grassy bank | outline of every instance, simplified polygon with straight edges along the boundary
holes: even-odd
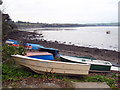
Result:
[[[57,81],[56,80],[61,82],[65,82],[65,84],[68,86],[66,87],[70,87],[70,85],[67,85],[69,83],[72,81],[75,82],[105,82],[112,88],[113,88],[117,87],[117,83],[118,77],[120,77],[117,73],[99,74],[101,73],[91,73],[87,76],[80,76],[82,75],[76,76],[67,76],[61,75],[50,73],[38,74],[34,72],[27,68],[21,66],[16,63],[15,62],[13,58],[10,56],[13,54],[24,54],[25,52],[25,50],[21,47],[18,48],[6,45],[4,45],[3,48],[3,55],[5,55],[1,58],[3,58],[2,71],[3,87],[9,84],[14,83],[14,85],[16,85],[15,82],[16,83],[23,80],[27,78],[32,79],[33,79],[34,82],[34,79],[42,80],[43,83],[44,81],[46,82],[47,80],[47,82],[51,80],[53,81]],[[41,81],[39,82],[37,83],[40,83]],[[31,83],[33,83],[32,81]]]
[[[2,68],[3,74],[2,72],[3,83],[6,82],[16,82],[26,78],[36,78],[46,80],[56,79],[68,82],[74,81],[72,82],[105,82],[112,88],[113,88],[117,87],[116,82],[117,84],[117,78],[120,77],[120,76],[117,75],[119,74],[114,73],[110,76],[101,75],[97,74],[96,75],[80,76],[67,76],[52,74],[44,73],[46,74],[38,74],[34,72],[27,68],[20,66],[16,64],[15,64],[14,60],[12,60],[8,62],[3,64],[2,66],[3,70]]]

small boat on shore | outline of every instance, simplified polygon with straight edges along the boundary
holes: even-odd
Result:
[[[114,66],[112,66],[111,69],[111,71],[115,71],[120,72],[120,67]]]
[[[88,75],[90,67],[90,65],[88,64],[72,63],[68,62],[56,61],[52,58],[46,55],[52,55],[48,53],[48,54],[39,52],[40,53],[35,53],[35,52],[31,54],[30,52],[24,56],[20,55],[12,55],[12,57],[14,57],[16,62],[18,62],[20,64],[29,68],[35,72],[39,73],[43,72],[54,73],[64,74],[77,75]],[[46,57],[44,57],[40,56],[42,55]]]
[[[91,66],[90,67],[90,71],[99,72],[109,72],[111,69],[112,64],[110,62],[101,60],[88,59],[79,57],[67,56],[62,55],[60,56],[62,60],[62,61],[67,62],[79,63],[84,64],[90,64]]]
[[[110,31],[106,31],[106,34],[110,34]]]
[[[21,46],[25,48],[25,49],[29,49],[38,50],[41,48],[45,48],[45,47],[39,44],[35,44],[31,43],[20,42],[16,40],[10,39],[9,39],[4,42],[7,44],[13,46]]]
[[[57,57],[59,54],[59,50],[54,48],[47,48],[39,44],[27,43],[21,43],[18,41],[12,39],[8,39],[8,41],[7,39],[5,43],[12,46],[17,46],[17,47],[21,46],[28,50],[35,50],[48,52],[53,54],[54,57]]]
[[[5,41],[6,44],[17,47],[19,46],[23,46],[22,45],[21,43],[17,41],[12,39],[9,39]]]
[[[39,50],[41,48],[46,48],[44,46],[37,44],[29,43],[25,43],[24,46],[27,50],[28,49]]]

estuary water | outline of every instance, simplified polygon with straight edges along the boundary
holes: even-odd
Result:
[[[45,40],[50,41],[59,41],[57,42],[62,43],[72,45],[81,46],[93,48],[105,49],[109,50],[113,50],[118,51],[118,27],[114,26],[112,28],[112,26],[110,27],[103,26],[99,27],[71,27],[67,28],[69,27],[59,28],[37,28],[35,31],[35,32],[40,33],[42,33],[44,37]]]

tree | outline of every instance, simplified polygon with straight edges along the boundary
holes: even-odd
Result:
[[[17,27],[14,22],[14,20],[13,22],[8,14],[2,14],[2,37],[3,41],[4,41],[9,33],[10,32],[14,31]]]
[[[0,1],[0,5],[2,5],[3,1],[1,0]]]

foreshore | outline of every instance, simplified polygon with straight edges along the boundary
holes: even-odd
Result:
[[[9,71],[7,77],[8,77],[8,80],[6,80],[2,83],[5,88],[26,88],[87,88],[102,88],[119,87],[118,80],[118,78],[119,72],[115,71],[112,71],[108,73],[101,72],[97,73],[91,72],[86,76],[80,76],[82,75],[76,76],[55,76],[51,78],[49,74],[41,75],[43,74],[39,75],[34,73],[28,69],[24,67],[22,67],[16,64],[15,65],[11,64],[10,67],[8,64],[9,69],[12,75],[14,74],[15,75],[13,78],[11,75],[9,77]],[[61,44],[58,42],[52,42],[44,40],[42,39],[43,35],[41,34],[37,34],[32,32],[18,31],[13,31],[15,32],[11,32],[4,40],[8,39],[12,39],[26,43],[34,43],[42,45],[46,47],[59,49],[61,55],[62,54],[74,56],[85,56],[95,58],[97,59],[110,61],[116,64],[118,64],[118,60],[120,59],[118,56],[119,52],[108,50],[94,48],[82,47],[71,45]],[[21,76],[20,78],[17,76],[17,78],[15,76],[16,76],[17,74]],[[26,76],[30,73],[33,73],[29,75],[31,76]],[[18,79],[19,80],[13,81],[16,79]],[[104,82],[105,83],[100,83],[100,82]],[[113,79],[113,75],[115,76]],[[12,68],[12,69],[10,68],[11,66]],[[23,77],[24,75],[25,77],[25,78]],[[90,81],[88,80],[89,78],[90,80]],[[39,38],[41,39],[36,39]],[[95,81],[94,83],[92,82]],[[86,81],[87,79],[87,83]],[[9,78],[10,77],[10,80]]]
[[[44,46],[46,47],[59,49],[61,55],[62,54],[74,56],[85,56],[98,59],[101,60],[106,60],[111,62],[115,64],[119,64],[120,65],[119,61],[120,59],[119,54],[120,56],[120,52],[118,52],[110,50],[101,49],[93,48],[84,47],[72,45],[68,45],[56,42],[52,42],[48,41],[42,39],[43,36],[42,34],[37,34],[33,32],[17,31],[13,31],[15,32],[11,32],[6,39],[13,39],[24,42],[33,43],[39,44]],[[37,39],[37,38],[41,38],[41,39]]]

